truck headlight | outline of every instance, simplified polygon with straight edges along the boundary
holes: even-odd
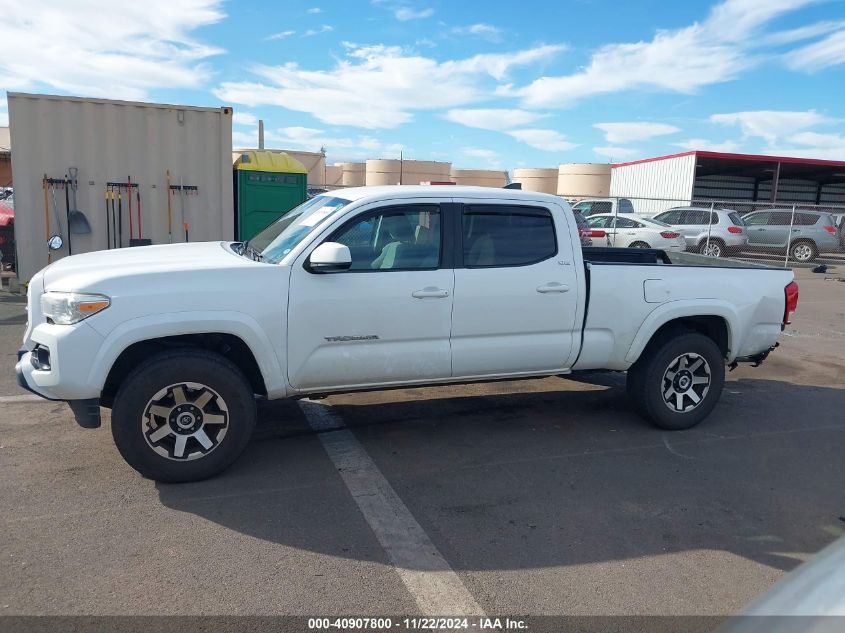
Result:
[[[46,292],[41,297],[41,309],[44,316],[55,324],[74,324],[107,308],[110,304],[110,299],[104,295],[67,292]]]

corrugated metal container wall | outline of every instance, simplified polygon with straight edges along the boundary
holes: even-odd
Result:
[[[696,159],[695,153],[670,158],[646,161],[630,164],[614,165],[611,172],[610,195],[630,198],[636,211],[641,214],[651,216],[673,206],[690,204],[694,179]]]
[[[8,104],[13,147],[13,173],[15,184],[18,275],[23,282],[47,264],[42,177],[64,178],[71,166],[79,169],[77,203],[93,229],[90,235],[71,235],[73,255],[107,248],[106,182],[126,182],[129,175],[140,187],[143,237],[152,239],[153,244],[168,243],[166,169],[171,171],[171,183],[198,186],[197,195],[185,196],[184,204],[191,242],[234,238],[232,174],[231,108],[211,108],[9,93]],[[178,193],[171,198],[173,242],[184,241]],[[57,192],[65,247],[52,253],[54,259],[68,254],[63,192]],[[127,203],[124,192],[123,244],[128,245]],[[52,207],[50,211],[50,233],[56,232]]]

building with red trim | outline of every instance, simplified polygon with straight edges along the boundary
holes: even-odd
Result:
[[[754,203],[784,203],[845,209],[845,161],[702,151],[691,151],[682,153],[612,164],[610,195],[631,198],[638,212],[652,214],[669,207],[697,203],[728,203],[735,208],[745,206],[744,210],[750,210]]]

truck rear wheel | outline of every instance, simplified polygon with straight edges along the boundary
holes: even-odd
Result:
[[[246,447],[255,425],[256,407],[252,388],[242,373],[227,359],[208,351],[193,349],[181,349],[158,354],[137,367],[122,383],[115,398],[112,413],[112,433],[116,446],[127,463],[145,477],[162,482],[184,482],[201,480],[216,475],[233,463]]]
[[[641,357],[628,372],[627,383],[628,394],[639,412],[659,427],[668,430],[681,430],[693,427],[709,415],[717,403],[724,385],[725,365],[721,351],[713,340],[700,333],[676,330],[649,344]]]

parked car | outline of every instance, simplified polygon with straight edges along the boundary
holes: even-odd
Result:
[[[635,213],[633,205],[630,199],[624,198],[598,198],[594,199],[585,199],[580,201],[572,207],[575,213],[580,213],[586,217],[597,214],[604,213],[618,214],[627,213]]]
[[[833,212],[831,214],[836,224],[838,232],[839,238],[839,246],[840,250],[845,250],[845,212]]]
[[[28,285],[28,323],[16,367],[18,384],[45,398],[68,401],[79,425],[91,429],[101,424],[100,406],[111,408],[111,432],[122,457],[141,474],[163,482],[192,481],[212,476],[229,466],[247,446],[256,422],[255,393],[271,400],[394,387],[547,376],[602,369],[628,372],[628,393],[639,412],[662,429],[692,428],[708,416],[721,396],[727,364],[765,360],[799,301],[792,270],[776,267],[671,262],[664,252],[633,249],[582,248],[570,206],[557,196],[517,190],[452,186],[355,187],[314,197],[263,230],[250,242],[189,243],[97,251],[63,258],[35,274]]]
[[[798,262],[804,263],[814,261],[820,252],[838,251],[840,244],[840,238],[835,219],[828,213],[809,211],[798,211],[793,215],[792,210],[760,210],[749,213],[743,217],[748,233],[748,250],[784,253],[788,245],[790,258]]]
[[[743,220],[738,212],[728,209],[713,209],[702,207],[675,207],[655,215],[653,219],[671,226],[682,234],[686,242],[687,250],[714,257],[718,257],[738,253],[746,246],[748,239]]]
[[[586,219],[579,213],[574,213],[575,220],[578,227],[580,242],[582,247],[589,247],[594,245],[593,239],[593,232]]]
[[[599,214],[588,217],[587,222],[591,228],[604,230],[607,234],[607,245],[616,247],[639,248],[655,248],[675,252],[681,252],[686,250],[686,243],[682,235],[676,230],[664,223],[640,217],[620,216],[609,214]]]

